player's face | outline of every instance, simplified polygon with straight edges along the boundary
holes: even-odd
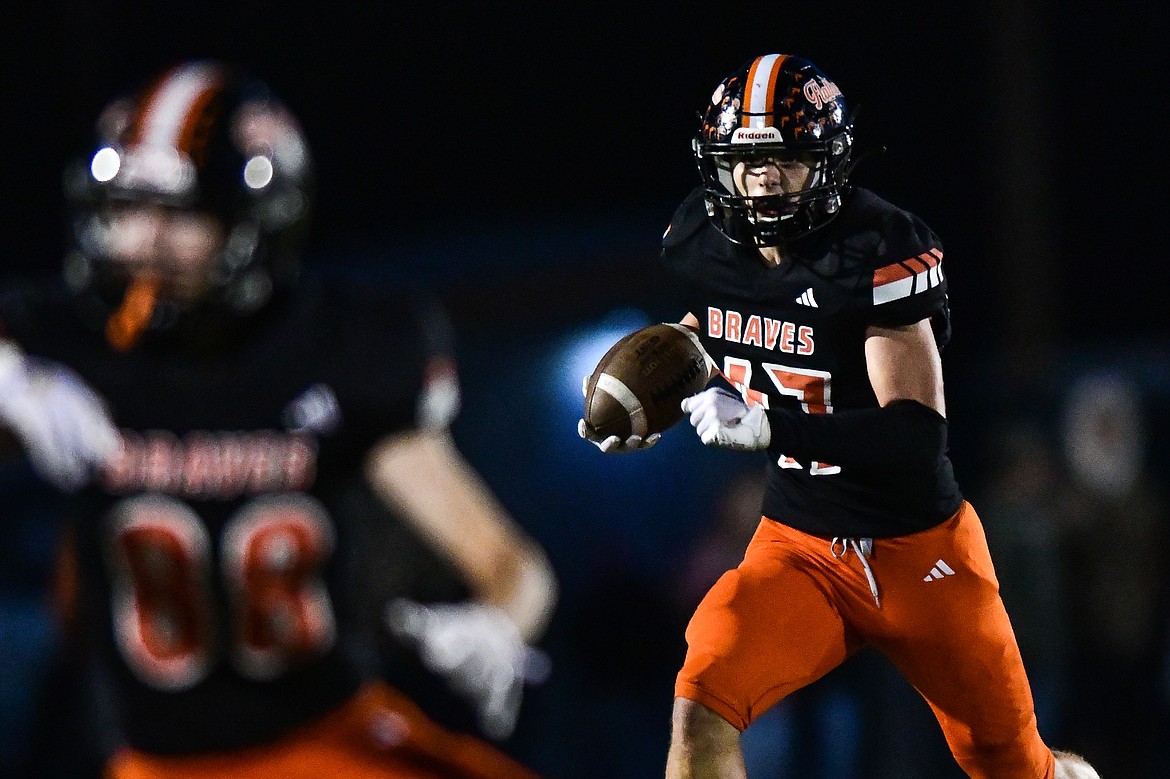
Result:
[[[224,231],[219,220],[206,213],[145,204],[127,204],[114,207],[108,217],[106,236],[108,255],[128,277],[149,278],[157,281],[163,294],[179,302],[195,301],[211,286],[218,256],[224,245]]]
[[[792,155],[776,154],[774,155],[747,157],[737,163],[733,169],[733,179],[740,194],[749,197],[800,193],[808,183],[812,170],[812,160],[805,155]]]

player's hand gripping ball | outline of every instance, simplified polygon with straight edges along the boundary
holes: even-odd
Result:
[[[621,452],[647,448],[655,443],[662,433],[682,418],[681,400],[702,391],[709,379],[709,360],[694,331],[681,324],[662,323],[644,327],[622,338],[602,357],[594,371],[584,382],[585,401],[583,418],[579,421],[578,433],[604,452]]]

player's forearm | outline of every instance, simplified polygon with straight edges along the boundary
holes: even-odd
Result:
[[[527,641],[537,639],[545,627],[557,598],[556,578],[542,549],[520,528],[470,464],[462,458],[447,434],[431,432],[397,435],[376,448],[369,465],[368,476],[377,493],[458,569],[465,579],[474,597],[507,613]]]
[[[462,458],[455,458],[449,473],[450,480],[440,492],[448,502],[445,512],[460,519],[454,533],[442,547],[466,577],[473,595],[477,600],[500,609],[511,618],[525,641],[534,642],[543,634],[557,599],[557,580],[543,550],[515,521],[476,472]]]
[[[542,635],[557,599],[556,578],[542,549],[516,522],[509,512],[502,506],[477,472],[460,457],[452,455],[449,466],[433,483],[428,496],[445,504],[431,515],[436,521],[427,522],[422,511],[416,512],[414,519],[429,527],[433,538],[447,537],[439,545],[463,573],[476,599],[500,609],[510,616],[525,641],[534,641]],[[435,527],[440,515],[458,518],[457,524],[448,527],[446,534]]]
[[[534,544],[525,544],[522,552],[509,568],[508,574],[497,578],[476,594],[484,601],[501,609],[511,618],[526,643],[534,643],[543,635],[556,604],[558,589],[557,581],[550,564],[541,550]]]
[[[848,410],[830,414],[808,414],[783,410],[768,411],[768,417],[771,428],[771,449],[802,462],[818,461],[858,471],[882,472],[931,470],[937,466],[947,447],[947,422],[939,413],[915,401],[900,400],[881,408]]]

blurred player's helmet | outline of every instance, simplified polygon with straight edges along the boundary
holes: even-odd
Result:
[[[179,317],[161,300],[144,300],[125,275],[114,272],[111,253],[111,213],[122,205],[137,204],[209,214],[223,227],[224,239],[202,307],[240,315],[255,311],[271,298],[274,290],[296,279],[312,197],[312,167],[309,152],[295,117],[264,86],[222,63],[193,60],[168,69],[137,94],[112,101],[102,112],[97,123],[97,149],[91,156],[66,170],[65,189],[73,208],[74,249],[66,261],[65,278],[76,291],[90,293],[88,302],[103,316],[138,317],[138,331],[171,326]]]
[[[817,66],[802,57],[770,53],[751,60],[718,85],[703,115],[700,134],[692,144],[705,192],[708,214],[723,233],[736,243],[760,246],[775,246],[800,237],[827,224],[841,209],[853,143],[851,118],[840,90]],[[805,186],[797,193],[747,197],[734,183],[736,165],[763,160],[802,161],[812,168]]]

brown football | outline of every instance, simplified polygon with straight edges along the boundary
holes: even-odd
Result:
[[[601,359],[585,385],[584,421],[587,435],[596,442],[617,434],[623,441],[631,435],[646,436],[664,431],[679,421],[683,415],[680,405],[683,399],[703,390],[708,380],[708,359],[694,331],[680,324],[662,323],[647,326],[625,336],[612,346]]]

